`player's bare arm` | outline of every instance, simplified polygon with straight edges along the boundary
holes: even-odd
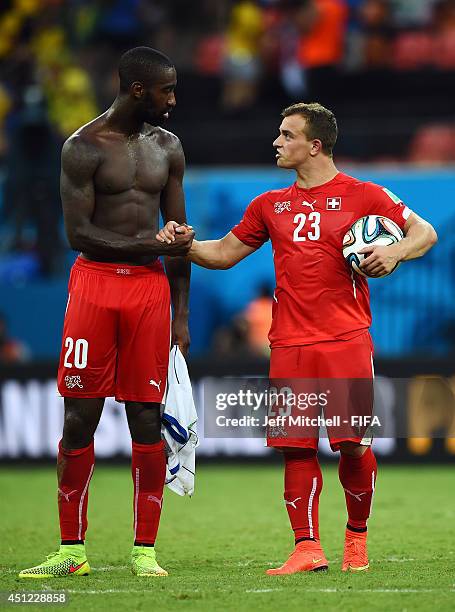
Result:
[[[191,265],[185,257],[165,257],[165,266],[171,290],[171,296],[173,308],[172,337],[172,344],[178,344],[182,353],[186,356],[188,352],[190,341],[188,322],[188,305]],[[177,219],[179,224],[186,224],[186,216],[183,186],[183,178],[185,167],[185,160],[183,150],[179,139],[175,137],[169,155],[170,164],[168,181],[165,188],[162,192],[160,206],[162,216],[165,224],[171,219]],[[187,232],[180,234],[181,237],[192,233],[189,227]],[[174,241],[165,242],[171,249]]]
[[[109,228],[108,223],[96,224],[95,206],[103,211],[103,200],[95,186],[95,176],[103,163],[103,151],[87,139],[76,135],[69,138],[64,145],[62,152],[61,195],[66,231],[71,248],[81,251],[87,258],[98,260],[125,261],[135,263],[144,263],[143,258],[150,260],[164,254],[173,255],[182,255],[188,251],[192,240],[191,233],[180,235],[172,245],[163,246],[154,236],[155,231],[143,229],[138,231],[133,235],[127,235]]]
[[[360,266],[368,275],[375,276],[381,276],[389,273],[396,267],[397,263],[417,258],[423,256],[437,241],[437,235],[432,225],[416,214],[411,212],[404,228],[405,237],[400,241],[395,244],[389,246],[367,247],[358,252],[371,254],[361,262]]]
[[[209,269],[229,269],[256,250],[248,246],[241,241],[230,231],[223,239],[214,240],[200,241],[194,240],[191,248],[189,252],[188,257],[192,262]],[[159,241],[172,243],[178,235],[191,231],[191,228],[177,224],[175,221],[169,221],[160,231],[156,237]]]
[[[223,239],[204,241],[193,241],[194,248],[190,249],[188,256],[191,261],[203,267],[214,269],[228,269],[232,267],[249,255],[253,253],[256,249],[248,246],[241,241],[230,231]]]

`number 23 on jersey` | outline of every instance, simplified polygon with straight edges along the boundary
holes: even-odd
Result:
[[[293,242],[302,242],[307,240],[318,240],[320,237],[320,221],[321,217],[320,212],[314,211],[308,214],[298,213],[294,217],[293,221],[296,226],[293,233]]]

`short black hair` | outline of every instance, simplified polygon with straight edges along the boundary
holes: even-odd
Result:
[[[296,103],[284,109],[281,114],[284,117],[298,114],[306,119],[306,126],[304,131],[308,139],[317,139],[321,140],[323,153],[331,157],[333,154],[333,149],[337,141],[338,131],[337,122],[333,112],[320,104],[321,103]]]
[[[164,70],[176,68],[169,57],[159,51],[149,47],[142,46],[133,48],[125,52],[121,57],[119,63],[120,91],[127,92],[133,83],[137,81],[147,86],[153,84]]]

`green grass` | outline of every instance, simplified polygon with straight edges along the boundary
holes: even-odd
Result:
[[[345,519],[344,496],[333,466],[324,468],[325,483],[321,501],[321,539],[331,566],[329,572],[279,577],[264,576],[264,570],[284,561],[293,546],[282,496],[282,471],[279,466],[244,465],[232,467],[203,466],[198,469],[196,494],[193,499],[181,498],[167,491],[157,546],[158,560],[171,574],[168,578],[145,579],[132,576],[128,566],[132,529],[132,483],[127,467],[97,468],[91,485],[87,550],[93,570],[91,576],[48,580],[19,581],[15,575],[21,569],[42,561],[45,555],[58,547],[55,474],[50,468],[0,470],[1,510],[0,591],[68,589],[69,609],[100,610],[300,610],[344,610],[455,610],[455,481],[451,467],[382,467],[379,474],[369,540],[371,571],[362,575],[343,574],[340,569]]]

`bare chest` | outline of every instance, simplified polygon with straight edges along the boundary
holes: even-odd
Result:
[[[103,147],[103,160],[96,173],[94,179],[95,190],[97,194],[114,195],[134,190],[151,194],[158,194],[165,188],[168,178],[169,164],[166,150],[147,136],[139,136],[139,137],[109,144]]]

